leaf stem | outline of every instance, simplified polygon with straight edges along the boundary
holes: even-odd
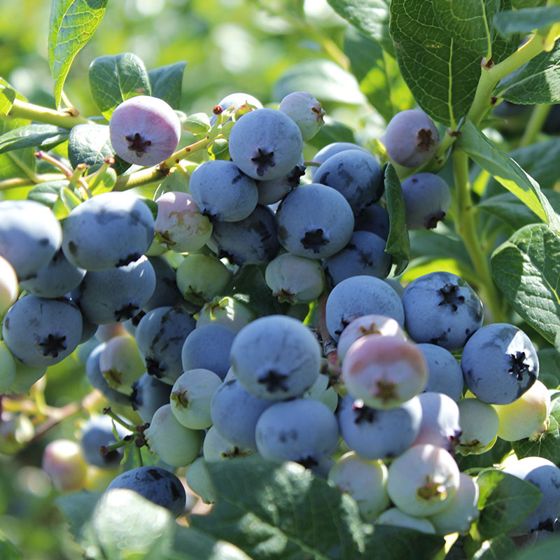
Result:
[[[533,143],[542,129],[544,123],[551,109],[551,104],[543,104],[541,105],[536,105],[533,109],[525,131],[519,143],[519,147],[524,147]]]
[[[456,205],[457,229],[462,238],[473,265],[476,275],[480,282],[480,287],[483,297],[491,313],[493,322],[504,322],[506,319],[501,297],[495,286],[491,273],[487,257],[483,251],[479,239],[479,230],[476,218],[476,208],[473,204],[471,196],[471,188],[469,174],[468,157],[465,152],[455,149],[452,154],[453,170],[456,193]]]
[[[13,105],[8,114],[10,117],[27,119],[54,125],[64,128],[71,128],[78,124],[83,124],[89,122],[87,118],[80,116],[75,108],[59,111],[19,100],[15,98]]]

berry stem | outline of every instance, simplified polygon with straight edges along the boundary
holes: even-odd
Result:
[[[79,124],[89,123],[88,119],[77,114],[77,110],[73,108],[69,110],[62,110],[58,111],[16,99],[15,98],[12,107],[8,113],[8,117],[27,119],[57,126],[64,128],[71,128]]]
[[[479,229],[476,218],[476,208],[473,204],[471,196],[471,188],[469,174],[468,157],[465,152],[455,149],[452,156],[454,179],[457,193],[456,204],[457,229],[462,238],[473,265],[477,277],[478,277],[483,298],[491,313],[493,322],[505,322],[506,318],[501,297],[495,286],[491,273],[487,257],[482,249],[479,239]]]

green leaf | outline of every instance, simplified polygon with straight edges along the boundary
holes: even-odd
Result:
[[[556,464],[560,463],[560,400],[557,398],[552,401],[552,408],[548,419],[549,423],[547,430],[537,439],[532,442],[529,438],[513,442],[512,446],[518,458],[538,456],[549,460]]]
[[[549,389],[555,389],[560,386],[560,351],[554,348],[544,348],[538,351],[539,365],[539,380],[543,382]]]
[[[52,0],[49,26],[48,49],[48,57],[52,76],[55,82],[54,93],[56,107],[60,107],[63,86],[73,61],[77,54],[89,41],[103,18],[108,0]]]
[[[232,542],[254,559],[283,560],[310,558],[317,560],[325,560],[333,558],[361,558],[364,547],[364,527],[360,519],[357,506],[353,500],[296,463],[277,464],[255,457],[240,458],[226,462],[208,463],[207,468],[217,495],[217,501],[212,511],[206,516],[191,516],[191,525],[218,538]]]
[[[186,66],[186,62],[179,62],[173,64],[153,69],[148,72],[153,97],[160,98],[167,102],[173,109],[179,109],[181,101],[182,83],[184,70]]]
[[[355,143],[356,139],[352,128],[338,121],[333,120],[330,116],[324,116],[325,123],[319,131],[308,143],[318,150],[328,144],[335,142],[350,142]]]
[[[532,31],[537,30],[555,23],[560,20],[560,6],[530,8],[512,11],[502,11],[494,16],[494,27],[503,35],[507,35],[517,33],[528,33]]]
[[[382,45],[383,49],[392,54],[393,48],[388,28],[390,15],[389,5],[391,0],[328,0],[328,2],[335,11],[364,34]]]
[[[398,112],[414,106],[414,100],[410,91],[401,76],[396,60],[383,50],[379,44],[350,26],[345,35],[344,50],[350,61],[351,71],[358,80],[362,91],[370,103],[387,122]]]
[[[558,167],[558,163],[560,160],[560,138],[555,138],[550,140],[536,143],[531,145],[522,147],[512,151],[510,155],[520,166],[536,180],[543,189],[552,189],[559,180]]]
[[[34,155],[35,150],[28,148],[22,148],[20,149],[11,151],[0,155],[0,180],[14,178],[29,178],[31,174],[35,174],[36,164],[36,159]],[[10,119],[0,119],[0,136],[23,126],[29,124],[29,120],[8,118]]]
[[[2,78],[0,78],[0,116],[6,116],[10,111],[12,107],[14,101],[16,97],[16,93],[14,89]]]
[[[476,551],[472,557],[472,560],[501,560],[512,557],[510,556],[516,552],[517,548],[512,539],[504,535],[500,535],[490,540],[485,541],[481,543],[482,546]]]
[[[512,0],[512,6],[517,9],[521,9],[525,8],[543,6],[546,4],[547,0]]]
[[[467,121],[462,128],[458,142],[458,146],[463,150],[482,168],[489,172],[503,186],[516,196],[526,205],[544,222],[550,225],[554,230],[560,230],[560,220],[541,190],[537,182],[520,167],[516,162],[501,151],[471,122]]]
[[[553,344],[560,329],[560,237],[543,224],[532,224],[521,229],[495,251],[491,258],[492,274],[495,282],[515,311],[546,339]]]
[[[274,314],[278,312],[278,304],[266,282],[264,276],[263,271],[258,265],[245,265],[240,270],[233,278],[230,284],[223,293],[239,298],[258,316]]]
[[[173,548],[175,552],[169,555],[169,560],[251,560],[244,552],[230,543],[217,540],[206,534],[191,527],[179,527],[176,532],[175,536],[175,540]]]
[[[416,100],[423,110],[436,120],[454,128],[458,120],[466,114],[470,107],[475,94],[481,70],[481,54],[464,46],[469,37],[480,35],[481,18],[475,15],[472,20],[466,20],[461,29],[455,19],[438,10],[438,3],[431,0],[392,0],[391,5],[391,21],[390,28],[401,72]]]
[[[69,525],[70,530],[73,536],[78,540],[81,538],[83,529],[89,520],[102,493],[94,492],[80,491],[75,493],[60,496],[56,501],[57,506],[61,510]]]
[[[0,533],[0,557],[4,560],[22,560],[23,556],[20,550],[10,541],[6,537]]]
[[[367,558],[370,560],[401,560],[407,558],[413,558],[416,560],[433,560],[439,551],[443,549],[444,541],[442,537],[419,532],[408,528],[392,526],[376,525],[372,533],[367,539],[365,552],[362,558]]]
[[[556,103],[560,102],[560,40],[550,52],[544,52],[534,58],[519,70],[501,82],[498,88],[497,96],[518,104],[535,104]]]
[[[515,555],[510,557],[510,560],[549,560],[557,558],[560,547],[560,537],[556,536],[551,536],[532,544],[527,545],[517,551]]]
[[[385,194],[390,223],[390,229],[386,245],[385,252],[391,255],[393,262],[396,266],[395,275],[401,274],[407,267],[410,257],[410,245],[406,223],[406,218],[405,205],[401,185],[395,170],[392,165],[388,165],[385,171]]]
[[[32,188],[28,194],[27,198],[45,205],[52,209],[59,198],[62,189],[68,186],[68,180],[63,180],[59,181],[51,181],[42,183]]]
[[[477,523],[478,531],[482,538],[487,539],[507,533],[517,526],[536,508],[542,497],[540,490],[534,485],[509,474],[492,469],[481,472],[477,479],[480,493],[478,505],[480,510],[480,515]]]
[[[82,163],[87,165],[93,172],[102,165],[107,158],[115,156],[110,141],[109,127],[105,125],[91,124],[81,124],[72,128],[69,138],[68,151],[68,155],[71,165],[74,167]]]
[[[68,138],[68,130],[49,124],[31,124],[10,131],[0,136],[0,153],[30,147],[36,147],[44,150],[48,150],[62,142]]]
[[[477,208],[496,216],[516,230],[521,228],[526,225],[540,221],[537,215],[511,193],[504,193],[484,200],[478,204]],[[543,190],[542,193],[549,201],[552,208],[558,213],[560,213],[560,193],[548,190]]]
[[[281,99],[291,92],[298,91],[305,91],[316,97],[320,101],[350,104],[362,104],[365,99],[354,76],[347,72],[330,60],[312,59],[300,63],[290,67],[278,80],[274,89],[274,95],[275,99]]]
[[[103,494],[94,510],[90,521],[84,531],[88,542],[99,548],[99,557],[117,560],[123,558],[145,559],[154,558],[166,558],[172,547],[176,525],[170,511],[147,500],[135,492],[127,489],[113,489]]]
[[[151,95],[151,88],[148,73],[142,60],[133,53],[125,53],[117,55],[97,57],[90,65],[89,74],[90,88],[94,99],[102,114],[108,119],[116,107],[125,100],[140,95]]]

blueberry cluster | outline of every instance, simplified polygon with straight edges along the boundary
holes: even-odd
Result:
[[[536,436],[546,429],[550,408],[550,393],[540,381],[537,352],[527,335],[511,323],[483,324],[483,306],[475,291],[461,278],[448,272],[433,272],[412,280],[403,290],[395,280],[387,281],[393,263],[385,247],[391,221],[385,208],[383,172],[378,158],[359,145],[337,142],[323,147],[305,167],[304,146],[320,129],[325,111],[311,95],[298,91],[283,98],[278,109],[264,108],[254,97],[238,92],[218,102],[209,123],[228,134],[227,155],[201,162],[190,173],[188,191],[159,191],[153,206],[132,192],[108,192],[85,199],[60,223],[49,208],[32,201],[0,201],[0,314],[4,314],[2,329],[0,390],[11,391],[18,376],[34,380],[77,349],[84,350],[87,379],[124,416],[93,416],[81,427],[81,455],[69,441],[47,449],[43,465],[61,490],[79,487],[87,464],[111,472],[122,462],[125,445],[147,446],[162,463],[129,470],[115,477],[108,488],[129,488],[178,515],[185,509],[185,490],[173,470],[187,466],[187,483],[207,502],[215,500],[204,464],[256,453],[271,461],[296,461],[354,497],[366,521],[409,527],[428,533],[467,532],[477,515],[477,480],[459,470],[457,456],[487,452],[499,438],[509,442]],[[123,102],[115,111],[109,125],[115,153],[130,164],[165,166],[180,142],[181,124],[175,112],[161,100],[141,95]],[[387,127],[384,142],[389,160],[410,170],[428,163],[439,146],[438,129],[423,111],[413,110],[397,114]],[[401,184],[408,229],[433,228],[445,217],[451,202],[450,188],[440,176],[418,171]],[[539,507],[517,529],[518,534],[552,526],[560,511],[560,469],[544,459],[528,458],[511,464],[505,471],[538,485],[543,494]],[[251,267],[259,271],[273,308],[264,313],[239,286],[240,275]],[[304,324],[294,316],[299,305],[312,310]]]

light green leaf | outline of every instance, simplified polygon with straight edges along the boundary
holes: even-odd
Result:
[[[414,107],[414,98],[401,76],[396,60],[381,48],[380,44],[364,35],[353,27],[349,27],[345,33],[344,50],[349,59],[352,72],[359,82],[361,91],[365,94],[370,103],[384,119],[388,122],[397,112]]]
[[[480,514],[477,524],[478,531],[483,539],[487,539],[508,533],[522,522],[536,507],[541,499],[542,494],[536,486],[504,472],[492,469],[483,471],[478,477],[477,482],[480,490],[478,506],[480,510]]]
[[[208,463],[207,468],[216,492],[217,501],[211,513],[205,516],[191,516],[191,525],[219,539],[230,541],[246,552],[254,560],[293,560],[307,558],[318,560],[327,560],[331,558],[361,558],[365,543],[364,527],[360,519],[357,506],[353,500],[295,463],[275,464],[256,457],[248,457],[217,463]]]
[[[148,72],[153,96],[160,98],[167,102],[173,109],[179,109],[181,101],[182,83],[184,70],[186,66],[186,62],[179,62],[173,64],[153,69]]]
[[[518,71],[502,81],[498,87],[497,96],[518,104],[535,104],[560,103],[560,41],[558,41],[552,51],[542,53],[530,61]]]
[[[494,27],[503,35],[507,35],[517,33],[526,33],[537,30],[560,21],[560,6],[549,6],[510,11],[504,11],[499,13],[494,16]]]
[[[0,153],[30,147],[36,147],[44,150],[48,150],[67,139],[68,135],[68,130],[49,124],[32,124],[14,129],[0,136]]]
[[[491,260],[494,281],[517,313],[545,338],[554,345],[557,334],[560,332],[560,237],[543,224],[532,224],[521,229],[495,251]]]
[[[542,193],[538,183],[520,167],[516,162],[501,151],[471,122],[467,121],[462,128],[460,137],[457,145],[468,154],[479,166],[487,171],[503,186],[516,196],[538,216],[540,220],[548,224],[556,231],[560,231],[560,219]]]
[[[389,6],[391,0],[327,0],[331,7],[342,17],[367,36],[373,39],[382,45],[383,49],[392,54],[393,48],[388,29],[390,14]]]
[[[73,61],[78,53],[89,41],[103,18],[108,0],[52,0],[49,26],[48,49],[48,57],[52,75],[55,82],[54,94],[56,105],[60,106],[63,86]]]
[[[5,84],[3,79],[0,78],[0,116],[4,116],[8,114],[12,108],[13,102],[16,97],[16,92],[10,86]]]
[[[29,192],[27,196],[28,199],[38,202],[52,208],[60,197],[61,189],[68,186],[69,182],[68,180],[63,180],[59,181],[51,181],[42,183],[32,188]]]
[[[6,153],[0,154],[0,180],[14,178],[28,178],[35,173],[36,165],[36,159],[34,155],[35,150],[28,148],[22,148]],[[29,120],[19,119],[13,119],[0,119],[0,135],[6,134],[21,127],[29,124]]]
[[[281,99],[291,92],[298,91],[305,91],[316,97],[319,101],[335,102],[349,104],[362,104],[365,99],[354,76],[347,72],[330,60],[313,59],[302,62],[291,67],[279,78],[274,89],[274,95],[275,99]]]
[[[142,60],[133,53],[124,53],[119,55],[98,57],[90,64],[89,73],[90,88],[94,99],[102,114],[109,119],[114,109],[125,100],[138,95],[151,95],[151,88],[148,73]]]
[[[389,214],[390,226],[389,234],[387,240],[385,252],[391,255],[393,262],[396,266],[395,275],[401,274],[407,267],[410,257],[410,246],[406,221],[406,213],[404,200],[401,185],[395,170],[392,165],[388,165],[385,171],[385,196],[387,203],[387,210]]]

